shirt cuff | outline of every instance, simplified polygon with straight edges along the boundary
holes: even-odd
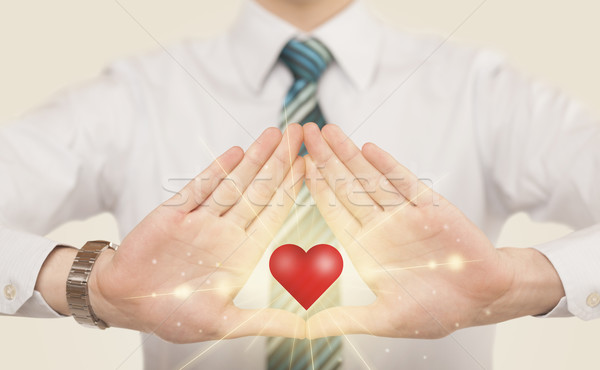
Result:
[[[566,297],[562,297],[558,303],[552,310],[545,314],[540,315],[536,315],[533,317],[543,318],[566,317],[571,317],[574,315],[569,312]]]
[[[570,234],[560,239],[533,247],[546,256],[555,268],[562,282],[566,295],[551,312],[541,317],[558,317],[566,315],[565,308],[571,314],[585,320],[590,320],[600,317],[600,224]]]
[[[56,312],[49,307],[40,294],[34,295],[34,290],[39,272],[43,263],[52,250],[56,247],[58,243],[42,237],[23,232],[0,227],[0,314],[10,315],[21,314],[32,317],[56,317]]]
[[[32,295],[18,310],[13,316],[19,316],[41,318],[51,318],[68,317],[61,314],[52,309],[47,303],[43,297],[39,292],[34,290]]]

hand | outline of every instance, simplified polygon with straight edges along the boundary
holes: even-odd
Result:
[[[394,337],[440,338],[459,328],[501,321],[524,315],[544,313],[553,307],[564,294],[556,272],[542,254],[532,249],[496,249],[483,233],[452,204],[421,182],[387,153],[372,144],[366,144],[361,151],[334,125],[325,126],[321,135],[315,124],[304,126],[305,143],[310,156],[305,157],[308,186],[324,218],[347,252],[358,272],[377,297],[371,305],[362,307],[337,307],[321,311],[309,319],[307,332],[311,338],[352,333],[360,333]]]
[[[235,307],[233,301],[285,219],[303,182],[304,161],[297,156],[302,140],[302,127],[291,124],[283,135],[275,128],[267,129],[246,153],[235,147],[227,151],[176,195],[150,213],[123,241],[117,252],[108,251],[102,254],[92,272],[90,283],[90,294],[92,306],[98,316],[110,325],[154,333],[168,341],[180,343],[254,335],[304,337],[304,320],[291,313],[276,309],[244,310]]]

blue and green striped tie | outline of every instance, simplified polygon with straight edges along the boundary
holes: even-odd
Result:
[[[279,58],[292,72],[294,81],[285,98],[285,107],[282,111],[281,127],[283,130],[288,123],[300,123],[315,122],[321,129],[326,123],[317,101],[317,83],[321,75],[331,61],[332,56],[325,46],[316,39],[310,39],[305,41],[291,40],[284,47]],[[297,370],[312,369],[327,370],[338,369],[341,364],[341,337],[322,338],[310,341],[277,337],[267,339],[268,370]],[[335,245],[335,239],[315,205],[306,186],[302,186],[297,199],[298,206],[292,212],[276,237],[275,245],[293,243],[307,249],[317,244],[326,243]],[[273,307],[279,308],[294,312],[305,317],[306,312],[284,288],[273,279],[272,292]],[[323,308],[339,304],[339,287],[336,282],[310,309],[311,314]],[[305,146],[301,146],[300,155],[307,154]]]

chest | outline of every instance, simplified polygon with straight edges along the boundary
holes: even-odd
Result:
[[[430,186],[456,204],[476,223],[485,224],[485,181],[478,155],[479,146],[473,131],[468,100],[456,85],[441,86],[418,79],[402,82],[400,74],[395,78],[377,78],[368,89],[356,89],[341,71],[333,69],[323,77],[317,92],[318,101],[327,122],[338,124],[359,147],[368,142],[373,142],[389,152]],[[178,84],[177,88],[156,90],[148,99],[154,102],[152,114],[146,115],[143,137],[132,150],[132,158],[128,165],[135,174],[125,192],[128,199],[128,207],[121,207],[118,215],[123,233],[131,229],[154,207],[171,196],[205,168],[221,153],[230,147],[236,145],[246,149],[267,126],[280,126],[284,99],[292,80],[287,72],[276,68],[259,93],[243,86],[239,80],[238,88],[209,84],[203,89],[195,85]]]

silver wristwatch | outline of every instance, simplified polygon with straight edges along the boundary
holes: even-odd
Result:
[[[108,248],[117,251],[118,245],[105,241],[89,241],[80,249],[75,258],[68,276],[66,287],[67,300],[71,315],[75,318],[76,321],[85,326],[105,329],[109,326],[96,316],[90,304],[90,300],[88,292],[88,281],[93,267],[99,255]]]

